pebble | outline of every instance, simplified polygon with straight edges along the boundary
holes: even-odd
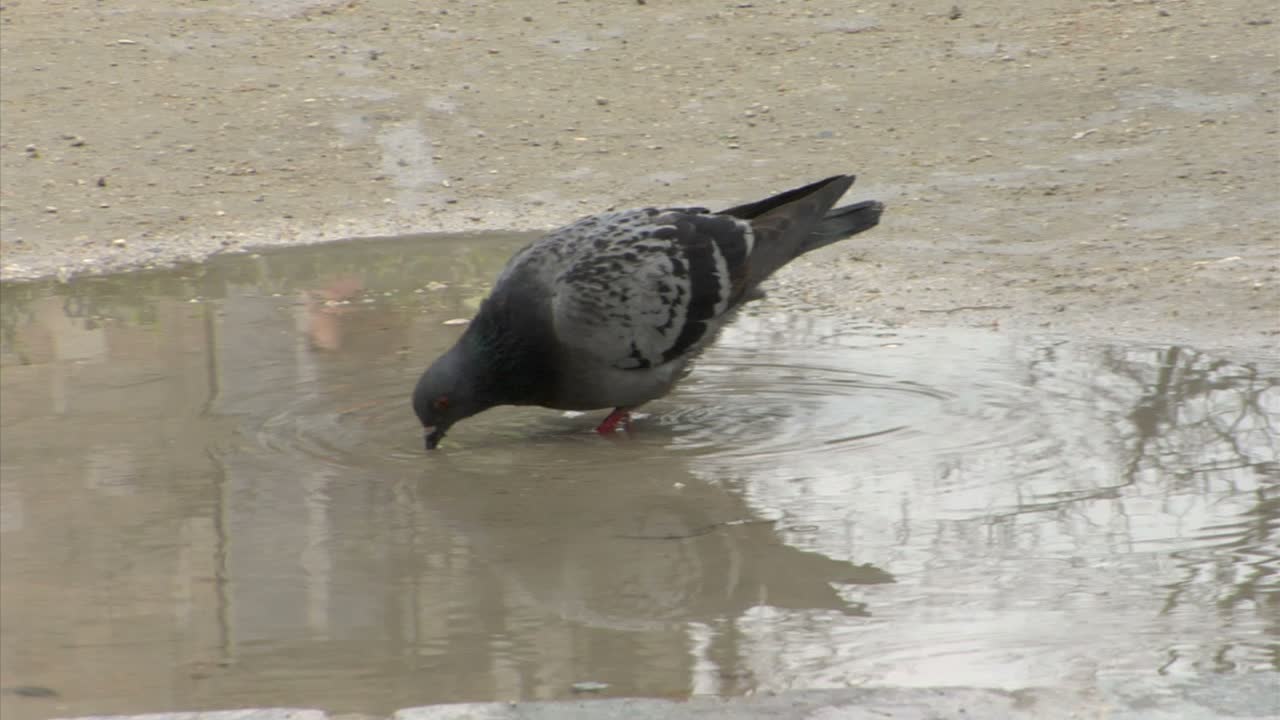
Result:
[[[593,681],[581,681],[575,683],[571,686],[571,690],[576,693],[593,692],[601,692],[609,687],[608,683]]]
[[[442,324],[448,326],[466,325],[469,321],[467,318],[455,318],[444,321]]]

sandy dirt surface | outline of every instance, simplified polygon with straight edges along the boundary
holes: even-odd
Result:
[[[259,246],[411,232],[547,228],[605,208],[667,203],[730,204],[842,171],[860,174],[851,198],[876,197],[890,205],[881,229],[779,274],[782,295],[889,323],[980,325],[1253,347],[1274,346],[1280,325],[1280,114],[1280,10],[1268,0],[1063,2],[760,0],[463,1],[351,0],[193,0],[86,3],[67,0],[5,0],[0,8],[0,223],[4,280],[141,268]]]

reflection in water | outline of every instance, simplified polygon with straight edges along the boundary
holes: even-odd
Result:
[[[0,686],[54,690],[61,715],[283,704],[372,713],[437,701],[567,697],[578,680],[609,682],[609,693],[665,696],[867,684],[1108,687],[1156,694],[1211,673],[1280,672],[1279,373],[1275,367],[1182,347],[1141,347],[973,332],[892,333],[765,304],[749,309],[674,396],[652,404],[632,436],[604,439],[589,432],[596,419],[527,408],[484,413],[426,458],[406,398],[416,374],[461,331],[442,321],[470,315],[516,240],[441,239],[336,245],[223,261],[177,273],[0,288],[0,419],[4,450],[0,489]],[[5,718],[47,717],[49,699],[13,692],[0,694]]]

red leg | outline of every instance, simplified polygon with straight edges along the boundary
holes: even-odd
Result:
[[[620,425],[624,428],[629,428],[630,422],[630,416],[629,409],[621,407],[617,407],[597,426],[595,430],[598,434],[605,435],[610,435],[616,431]]]

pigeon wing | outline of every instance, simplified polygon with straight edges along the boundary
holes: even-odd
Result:
[[[641,369],[659,366],[691,354],[712,338],[719,320],[741,300],[748,276],[748,262],[754,239],[748,221],[693,208],[674,210],[647,209],[591,218],[590,236],[582,237],[574,255],[554,281],[552,312],[558,342],[571,352],[584,353],[618,369]]]

